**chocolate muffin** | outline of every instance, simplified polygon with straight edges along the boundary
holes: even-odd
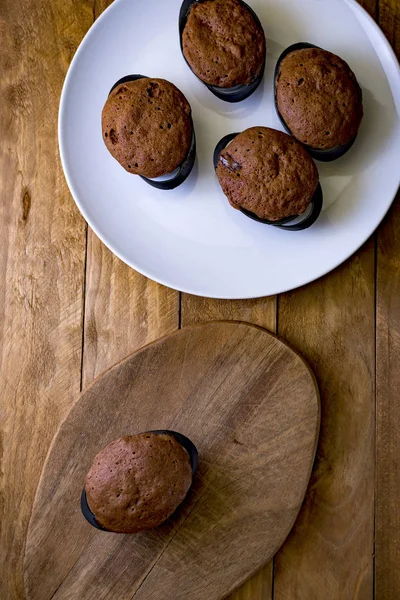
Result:
[[[156,527],[165,521],[183,501],[191,485],[193,474],[191,460],[189,454],[172,433],[149,432],[121,438],[110,443],[96,456],[86,477],[85,488],[87,503],[98,524],[106,530],[119,533],[134,533]]]
[[[279,64],[275,81],[275,89],[277,109],[287,129],[302,143],[314,149],[325,150],[350,144],[356,137],[363,115],[362,92],[354,74],[346,62],[334,54],[316,47],[306,47],[288,53]]]
[[[250,84],[263,71],[266,54],[266,45],[264,32],[259,22],[257,22],[248,6],[239,0],[207,0],[203,2],[193,2],[181,38],[183,55],[194,73],[204,82],[209,85],[228,88],[242,84]]]
[[[237,135],[219,155],[216,167],[216,173],[223,191],[234,208],[246,211],[263,220],[278,222],[290,217],[301,215],[305,212],[313,198],[319,184],[318,172],[313,161],[301,144],[285,133],[265,127],[252,127]]]
[[[153,178],[172,173],[185,159],[191,146],[192,132],[191,108],[185,97],[175,85],[163,79],[152,79],[146,77],[122,83],[112,90],[104,106],[102,113],[102,128],[104,142],[112,155],[128,172],[149,178]]]

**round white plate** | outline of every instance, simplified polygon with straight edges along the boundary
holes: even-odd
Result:
[[[354,0],[248,0],[261,20],[267,36],[268,54],[265,78],[256,93],[242,103],[232,105],[215,98],[189,70],[180,52],[178,29],[179,0],[115,0],[89,31],[72,61],[62,93],[59,124],[61,157],[69,187],[85,219],[104,243],[125,262],[148,277],[175,289],[203,296],[222,298],[250,298],[280,293],[313,281],[342,263],[364,243],[381,221],[393,200],[400,181],[400,70],[393,51],[376,24]],[[273,104],[273,72],[278,57],[286,47],[298,41],[308,41],[334,52],[349,62],[363,88],[365,116],[355,146],[346,156],[330,164],[317,163],[324,193],[324,212],[314,226],[303,232],[284,231],[254,222],[230,207],[215,177],[212,158],[215,145],[224,134],[259,125],[281,129]],[[101,111],[110,89],[119,78],[134,73],[169,79],[183,91],[192,107],[197,140],[197,162],[189,179],[173,192],[153,189],[141,179],[126,172],[109,154],[102,140]]]

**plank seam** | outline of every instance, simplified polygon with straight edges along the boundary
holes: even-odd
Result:
[[[279,311],[280,301],[281,295],[277,294],[275,301],[275,333],[278,337],[279,333]],[[275,556],[273,556],[271,560],[272,561],[271,576],[271,600],[275,600]]]
[[[374,600],[376,595],[375,567],[376,559],[376,521],[377,517],[376,512],[376,494],[377,472],[377,400],[377,299],[378,269],[378,235],[376,232],[374,235],[374,343],[374,375],[373,380],[374,388],[373,392],[374,404],[373,410],[374,414],[375,456],[374,483],[373,514],[373,546],[372,569],[372,596]]]
[[[375,232],[374,237],[374,329],[375,327],[374,336],[375,340],[374,357],[374,409],[375,457],[374,481],[373,528],[373,546],[372,569],[372,598],[376,599],[376,539],[377,517],[377,502],[376,498],[377,480],[378,452],[377,439],[378,439],[377,430],[377,362],[378,358],[377,347],[378,342],[377,319],[378,293],[378,232]],[[376,0],[375,7],[375,19],[378,25],[380,25],[380,1]]]
[[[278,337],[279,333],[279,305],[280,295],[278,295],[276,296],[275,305],[275,333]]]
[[[87,274],[88,252],[88,226],[86,223],[85,239],[86,237],[85,246],[84,273],[83,286],[82,316],[82,337],[81,354],[80,377],[80,392],[82,392],[83,388],[84,359],[85,339],[85,325],[86,317],[87,281]]]

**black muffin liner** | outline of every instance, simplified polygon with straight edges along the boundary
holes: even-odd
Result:
[[[196,155],[196,142],[195,131],[192,116],[190,117],[191,123],[191,130],[192,132],[191,143],[186,157],[181,164],[177,167],[177,171],[175,175],[169,179],[159,181],[139,175],[144,181],[153,187],[162,190],[170,190],[174,189],[183,183],[189,176],[194,166]],[[148,77],[140,74],[133,74],[124,77],[117,81],[110,90],[109,95],[118,86],[124,83]]]
[[[152,433],[161,435],[165,434],[172,435],[187,452],[189,454],[192,470],[192,482],[198,467],[198,453],[196,447],[191,440],[182,434],[171,430],[154,430],[144,433]],[[90,509],[87,500],[85,488],[83,488],[80,502],[82,514],[89,523],[94,527],[102,531],[114,533],[113,532],[105,528],[98,523],[94,515]]]
[[[199,80],[216,96],[220,99],[230,103],[241,102],[253,94],[260,84],[263,78],[266,64],[265,60],[258,75],[250,84],[240,84],[229,88],[225,88],[208,84],[198,77]],[[182,55],[191,71],[197,76],[192,70],[183,53],[182,37],[184,29],[186,25],[188,16],[193,4],[206,1],[207,0],[183,0],[179,15],[179,28],[180,44]],[[246,4],[243,0],[239,0],[240,4],[251,13],[258,26],[264,31],[261,23],[257,15],[251,7]]]
[[[355,142],[357,136],[356,136],[346,144],[337,146],[327,149],[318,149],[304,144],[299,140],[313,158],[322,162],[330,162],[338,159],[348,152]],[[313,44],[305,42],[301,42],[288,46],[280,56],[276,65],[274,76],[274,97],[276,112],[282,124],[288,133],[297,139],[287,125],[283,117],[280,113],[278,107],[276,90],[277,86],[277,79],[279,74],[281,62],[291,53],[298,50],[310,48],[314,48],[321,49],[321,48]]]
[[[287,217],[278,221],[273,221],[261,218],[252,212],[242,208],[239,209],[245,216],[260,223],[291,231],[299,231],[304,230],[312,226],[316,221],[321,213],[323,202],[323,191],[319,182],[310,204],[312,208],[311,211],[301,222],[290,224],[293,220],[298,219],[302,215],[295,215]],[[216,170],[220,153],[239,133],[238,132],[225,135],[217,144],[214,151],[213,158],[214,167]]]
[[[109,531],[98,523],[94,515],[91,511],[88,504],[85,489],[83,489],[81,494],[81,498],[80,503],[82,513],[86,520],[94,527],[102,531],[109,532]]]

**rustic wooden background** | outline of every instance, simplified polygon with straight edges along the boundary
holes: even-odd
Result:
[[[129,269],[108,251],[85,224],[69,194],[59,161],[56,125],[61,88],[69,63],[84,34],[110,1],[102,0],[0,0],[0,220],[2,236],[0,251],[0,372],[1,388],[0,411],[0,597],[4,600],[23,599],[22,565],[25,535],[40,471],[52,437],[79,393],[93,378],[137,348],[180,327],[211,319],[239,319],[265,326],[299,349],[314,368],[322,392],[322,429],[317,459],[304,507],[289,538],[274,560],[229,600],[371,600],[398,600],[400,596],[400,285],[400,197],[377,232],[352,259],[323,279],[296,291],[278,297],[248,301],[216,301],[193,297],[161,287]],[[381,26],[399,55],[400,51],[400,0],[364,0],[362,4]]]

